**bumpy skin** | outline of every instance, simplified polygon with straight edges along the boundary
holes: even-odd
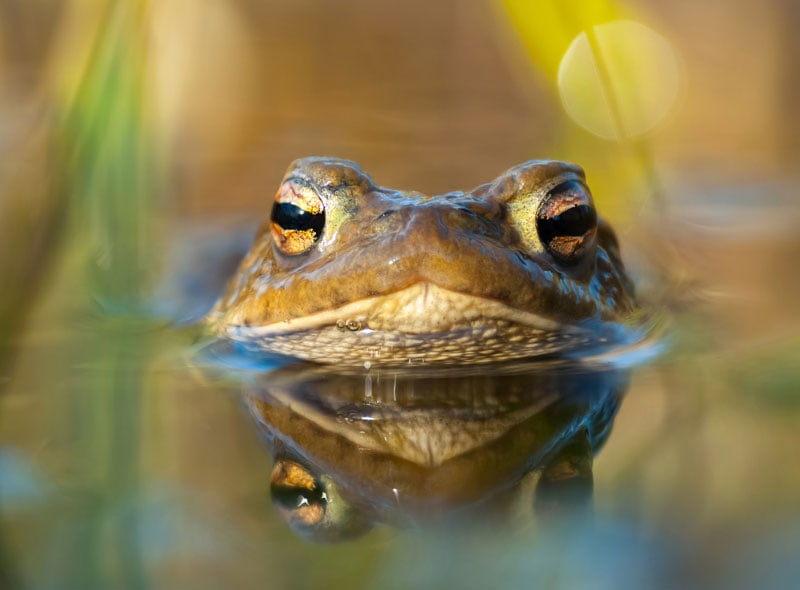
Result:
[[[307,253],[288,257],[275,246],[268,219],[225,293],[207,318],[214,331],[270,350],[314,361],[345,364],[430,362],[461,363],[485,362],[558,353],[620,338],[620,324],[636,308],[632,288],[622,266],[613,231],[600,219],[595,240],[577,262],[563,265],[543,245],[537,234],[536,214],[551,188],[571,179],[585,185],[584,172],[575,165],[552,161],[533,161],[514,167],[495,180],[468,193],[456,192],[434,197],[378,187],[354,162],[326,158],[306,158],[293,163],[283,180],[295,179],[313,187],[325,204],[326,222],[320,238]]]

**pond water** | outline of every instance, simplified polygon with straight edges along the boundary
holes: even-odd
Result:
[[[790,587],[797,578],[796,552],[800,546],[800,479],[797,467],[797,311],[787,290],[795,279],[780,277],[799,245],[793,233],[760,232],[746,213],[734,237],[708,226],[698,235],[681,234],[714,273],[681,309],[672,309],[667,351],[640,366],[536,364],[489,373],[482,370],[413,374],[401,371],[331,371],[278,359],[257,359],[199,340],[191,329],[168,328],[162,320],[107,314],[101,306],[52,295],[37,308],[5,378],[1,417],[2,587],[67,588],[367,587],[518,586],[640,588],[698,584],[731,587]],[[75,275],[68,266],[52,282],[53,293],[68,291]],[[214,297],[207,294],[177,307],[200,310]]]
[[[200,5],[184,0],[120,3],[0,2],[0,432],[0,589],[219,588],[791,588],[800,585],[800,309],[797,90],[799,9],[791,0],[682,2],[372,1],[235,0]],[[576,161],[584,167],[599,211],[617,230],[624,260],[646,307],[669,319],[654,344],[590,362],[552,362],[439,372],[326,369],[209,344],[192,325],[209,309],[267,210],[284,168],[295,158],[325,154],[357,160],[382,184],[434,194],[477,186],[516,163],[541,156]],[[585,35],[596,23],[641,17],[670,76],[623,42],[608,71],[593,71],[591,47],[610,43],[617,25]],[[650,135],[615,142],[597,137],[568,118],[560,77],[596,124],[615,110],[595,99],[608,84],[625,91],[616,119]],[[662,91],[657,122],[635,100],[659,97],[641,89]],[[631,53],[648,86],[624,75]],[[574,38],[566,73],[558,67]]]

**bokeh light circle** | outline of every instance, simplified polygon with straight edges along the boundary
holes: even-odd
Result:
[[[599,25],[577,36],[564,54],[558,71],[558,87],[563,106],[572,119],[589,132],[606,139],[629,139],[641,136],[661,123],[676,101],[681,83],[681,69],[677,58],[669,42],[661,35],[644,25],[633,21],[622,20]]]

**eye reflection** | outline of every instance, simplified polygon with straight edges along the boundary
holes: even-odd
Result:
[[[331,480],[324,476],[314,474],[310,469],[291,459],[276,458],[271,477],[271,496],[273,504],[279,513],[293,530],[305,538],[317,542],[336,542],[357,538],[372,528],[372,523],[367,517],[365,511],[354,508]]]
[[[271,480],[271,491],[273,503],[282,510],[289,513],[289,517],[304,526],[314,526],[324,519],[328,499],[322,485],[314,479],[313,475],[299,464],[293,461],[277,461],[273,469]]]

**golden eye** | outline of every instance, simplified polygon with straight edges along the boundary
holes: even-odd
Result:
[[[275,198],[271,215],[271,228],[274,242],[284,254],[291,255],[301,254],[309,250],[320,238],[325,224],[325,212],[324,203],[315,190],[304,182],[298,179],[289,179],[283,183]]]
[[[366,512],[352,504],[342,495],[340,487],[326,476],[314,473],[308,468],[290,459],[277,459],[272,473],[270,489],[273,504],[290,527],[296,532],[309,540],[321,542],[333,542],[356,538],[369,530],[373,524]]]
[[[597,216],[587,189],[578,181],[566,181],[551,189],[537,211],[537,230],[541,241],[552,255],[560,261],[566,263],[577,262],[594,242],[597,229]]]
[[[319,481],[305,468],[297,463],[290,461],[277,461],[271,475],[271,490],[273,500],[284,513],[287,518],[303,527],[313,527],[321,524],[326,512],[328,499],[324,489]]]

